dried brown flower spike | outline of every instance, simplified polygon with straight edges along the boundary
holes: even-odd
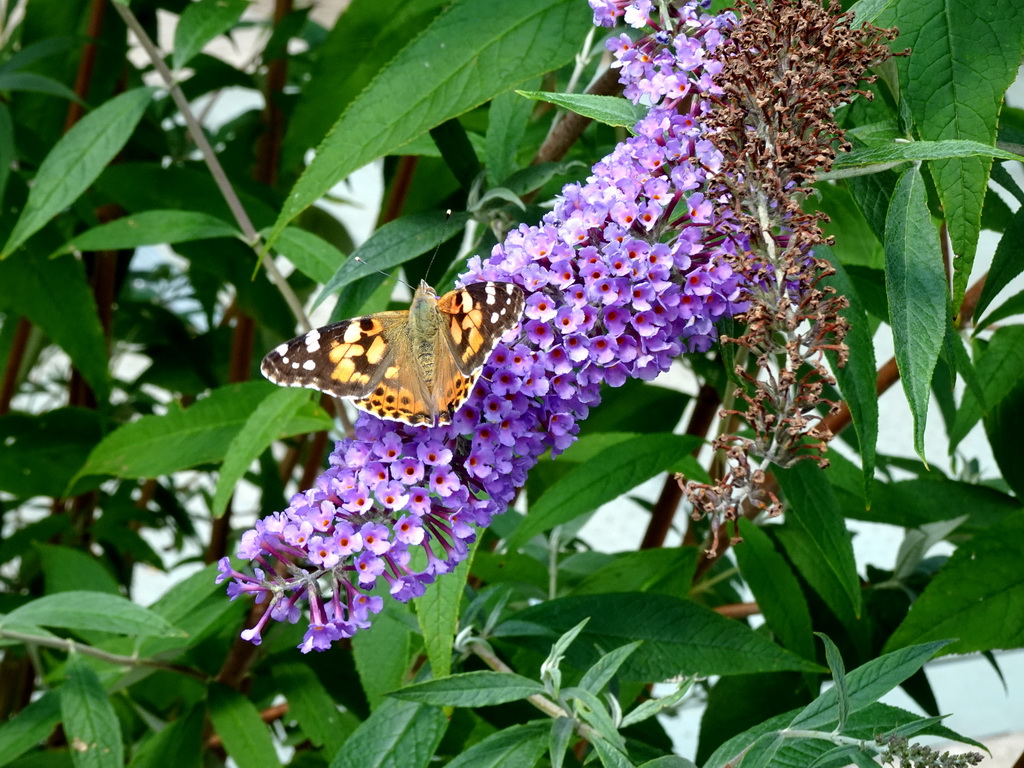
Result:
[[[733,268],[748,279],[749,310],[736,318],[746,329],[740,337],[721,340],[743,348],[742,361],[752,356],[757,363],[753,374],[740,364],[736,372],[749,386],[736,392],[746,409],[723,411],[723,416],[741,415],[753,430],[753,440],[723,433],[713,445],[725,454],[727,469],[713,486],[690,482],[685,489],[697,517],[709,515],[715,523],[736,518],[740,503],[778,515],[780,503],[764,485],[765,468],[772,464],[785,467],[810,457],[827,466],[823,455],[831,435],[821,424],[819,405],[837,406],[823,398],[823,389],[836,383],[823,360],[826,349],[835,351],[842,366],[848,353],[843,341],[848,325],[839,315],[847,300],[819,283],[833,271],[826,261],[813,257],[813,246],[828,242],[818,226],[826,215],[800,208],[818,174],[829,169],[839,148],[848,147],[833,117],[834,110],[857,96],[872,97],[858,85],[874,80],[864,75],[868,67],[892,55],[884,42],[895,37],[895,32],[867,25],[855,30],[851,13],[840,13],[835,1],[827,9],[815,0],[776,0],[770,3],[747,2],[739,10],[741,19],[718,54],[725,66],[716,80],[723,90],[707,120],[713,141],[725,157],[720,180],[731,215],[747,247],[736,253]]]

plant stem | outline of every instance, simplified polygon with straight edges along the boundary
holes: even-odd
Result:
[[[19,632],[0,628],[0,638],[22,643],[30,647],[48,647],[69,653],[74,652],[114,664],[136,668],[146,668],[159,669],[184,674],[206,684],[209,680],[208,676],[200,671],[186,665],[174,664],[158,660],[115,654],[71,640]]]
[[[202,128],[192,111],[184,95],[155,45],[131,11],[127,6],[115,2],[113,5],[128,27],[133,32],[167,87],[172,99],[185,120],[190,136],[199,150],[213,178],[230,209],[246,241],[258,254],[261,249],[262,238],[256,230],[241,203]],[[312,326],[299,299],[278,269],[273,258],[265,258],[262,263],[272,281],[280,292],[303,330],[310,330]]]

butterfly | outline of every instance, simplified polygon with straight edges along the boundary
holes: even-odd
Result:
[[[504,282],[481,282],[458,288],[439,297],[431,286],[421,280],[408,310],[382,312],[339,322],[309,332],[277,346],[262,360],[261,371],[266,378],[279,385],[311,388],[341,398],[351,398],[355,406],[381,418],[413,425],[449,425],[451,418],[468,399],[486,361],[501,337],[518,323],[525,304],[525,294],[519,286]]]

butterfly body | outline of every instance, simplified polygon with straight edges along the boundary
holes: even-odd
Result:
[[[525,303],[522,289],[511,283],[486,282],[468,285],[440,296],[422,280],[408,310],[383,312],[347,320],[320,328],[279,345],[264,358],[260,369],[269,380],[285,386],[309,387],[337,397],[352,399],[355,406],[382,418],[414,425],[450,424],[451,416],[466,402],[489,354],[505,332],[517,324]]]

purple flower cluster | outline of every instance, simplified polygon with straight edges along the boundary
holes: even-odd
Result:
[[[733,17],[710,17],[691,2],[672,20],[677,36],[659,31],[635,43],[624,35],[609,42],[628,94],[636,101],[659,105],[635,126],[635,134],[595,165],[585,184],[567,184],[552,211],[536,226],[520,225],[485,259],[472,257],[461,283],[496,280],[518,283],[528,296],[520,328],[510,331],[492,354],[470,399],[445,427],[422,428],[360,415],[353,438],[339,441],[315,487],[293,496],[287,509],[266,518],[244,535],[237,555],[254,562],[254,575],[233,571],[226,557],[220,564],[220,580],[230,579],[229,596],[251,593],[272,603],[259,624],[242,635],[257,644],[268,619],[298,621],[301,600],[309,603],[310,623],[300,650],[327,649],[334,640],[351,636],[382,608],[382,598],[367,594],[383,580],[394,598],[404,601],[423,594],[427,585],[465,557],[476,530],[506,509],[544,451],[561,452],[574,442],[579,422],[599,400],[601,383],[619,387],[630,377],[653,379],[684,351],[703,352],[714,343],[714,321],[742,310],[739,280],[722,258],[736,245],[718,224],[715,201],[705,197],[723,158],[700,131],[718,64],[712,55]],[[621,13],[650,22],[648,3],[592,2],[599,24]]]

